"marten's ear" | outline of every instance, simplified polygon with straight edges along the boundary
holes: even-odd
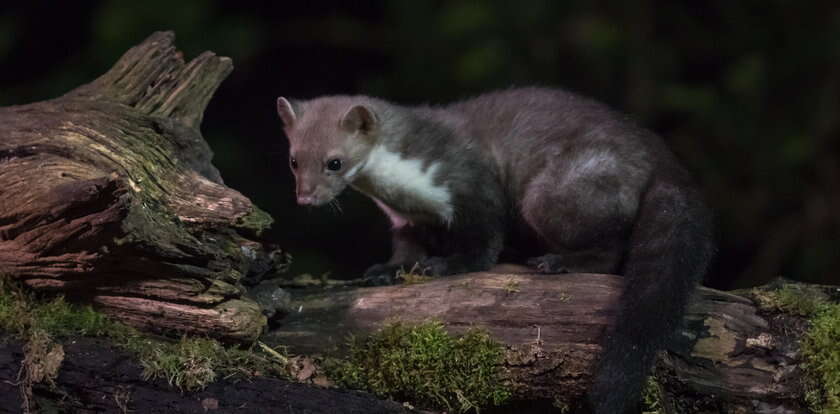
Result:
[[[377,117],[370,107],[362,105],[355,105],[348,110],[342,118],[340,122],[340,127],[350,133],[359,132],[365,134],[369,133],[377,127]]]
[[[282,121],[285,127],[290,127],[296,122],[297,116],[295,111],[294,106],[290,101],[283,97],[277,97],[277,110],[278,114]]]

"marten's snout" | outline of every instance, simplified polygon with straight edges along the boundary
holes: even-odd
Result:
[[[297,203],[300,205],[311,205],[316,204],[316,200],[314,188],[310,187],[301,187],[299,186],[296,192],[297,196]]]
[[[328,174],[317,168],[313,168],[305,169],[303,167],[296,169],[295,180],[296,200],[299,205],[304,206],[320,206],[327,203],[337,196],[346,185],[342,180],[342,177],[332,174]]]
[[[300,182],[302,181],[300,177],[297,177],[296,183],[296,187],[297,203],[300,205],[310,205],[315,204],[316,199],[315,194],[315,189],[313,185]]]
[[[311,195],[298,195],[297,198],[297,203],[300,205],[310,205],[314,204],[316,198]]]

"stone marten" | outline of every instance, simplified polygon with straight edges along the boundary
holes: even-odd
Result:
[[[659,137],[599,103],[563,90],[543,88],[520,88],[494,92],[449,105],[409,107],[366,96],[329,96],[301,102],[278,97],[277,106],[290,146],[290,166],[296,178],[297,202],[302,205],[324,205],[350,186],[372,198],[392,222],[393,254],[388,262],[371,266],[364,275],[371,284],[393,283],[396,270],[416,264],[434,274],[441,275],[486,270],[496,263],[504,250],[543,273],[614,273],[627,277],[627,288],[621,299],[619,316],[614,328],[605,334],[604,350],[587,397],[588,410],[598,414],[617,414],[632,411],[639,401],[642,386],[657,352],[675,334],[694,286],[701,281],[713,254],[711,215],[689,175]]]

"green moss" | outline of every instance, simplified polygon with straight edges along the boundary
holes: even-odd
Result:
[[[207,338],[185,337],[176,343],[143,343],[146,341],[132,341],[129,345],[138,355],[144,370],[143,375],[146,380],[165,379],[170,385],[185,391],[193,391],[202,389],[219,378],[244,378],[263,375],[286,376],[286,366],[279,364],[267,355],[257,353],[252,349],[244,349],[223,346],[217,341]]]
[[[101,313],[94,311],[91,306],[77,306],[68,304],[62,296],[56,298],[33,307],[32,314],[36,325],[50,333],[57,338],[73,335],[104,336],[110,333],[111,329],[115,328],[115,324]]]
[[[13,322],[15,319],[14,315],[17,313],[14,307],[15,303],[14,299],[6,286],[6,280],[4,276],[0,275],[0,330],[8,332],[12,332],[18,330],[18,329]]]
[[[504,359],[504,348],[489,337],[487,333],[479,330],[471,330],[461,336],[455,337],[449,335],[441,323],[432,322],[418,325],[393,324],[368,337],[351,339],[349,343],[350,356],[345,361],[335,361],[327,367],[330,377],[340,385],[350,388],[367,390],[377,395],[415,403],[419,405],[459,412],[478,411],[484,407],[501,405],[510,398],[511,392],[502,378],[502,366]]]
[[[660,394],[660,389],[655,377],[652,375],[648,377],[642,396],[642,410],[643,414],[659,414],[663,412],[662,410]]]
[[[67,303],[62,296],[40,299],[7,279],[0,278],[0,329],[20,338],[26,338],[29,332],[35,330],[42,330],[46,332],[52,337],[57,339],[73,335],[92,336],[124,336],[130,328],[112,321],[89,306],[80,306]]]
[[[813,380],[816,386],[812,388],[807,397],[814,411],[823,414],[840,414],[840,345],[840,304],[823,304],[811,320],[811,327],[802,342],[802,352],[806,359],[806,370]]]
[[[13,282],[4,275],[0,275],[0,330],[16,335],[22,338],[22,334],[30,323],[31,317],[29,313],[28,304],[31,300],[30,295],[22,289],[18,284]]]
[[[809,285],[804,285],[788,283],[781,286],[781,288],[773,290],[754,290],[754,295],[762,307],[780,311],[795,315],[807,317],[813,315],[818,312],[825,302],[823,294]]]
[[[237,219],[235,224],[239,227],[253,231],[255,234],[260,235],[265,230],[271,227],[274,220],[269,214],[255,206],[254,206],[252,210],[245,215]]]
[[[148,348],[141,355],[140,361],[144,369],[143,374],[145,380],[163,378],[171,385],[183,390],[190,391],[201,389],[216,380],[218,374],[216,363],[223,349],[217,342],[203,339],[188,339],[184,338],[177,344],[166,346],[157,346]]]
[[[827,295],[817,286],[802,284],[786,283],[779,288],[770,290],[764,289],[753,289],[752,293],[760,307],[802,317],[808,318],[809,326],[801,341],[801,350],[805,361],[804,366],[806,371],[805,400],[814,412],[822,414],[840,414],[840,345],[840,304],[832,304],[827,299]]]

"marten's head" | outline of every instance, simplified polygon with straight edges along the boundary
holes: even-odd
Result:
[[[376,138],[378,127],[377,117],[370,106],[356,97],[331,97],[299,102],[280,97],[277,101],[277,109],[289,141],[290,166],[296,179],[297,204],[318,206],[329,202],[337,196],[351,183],[362,168]]]

